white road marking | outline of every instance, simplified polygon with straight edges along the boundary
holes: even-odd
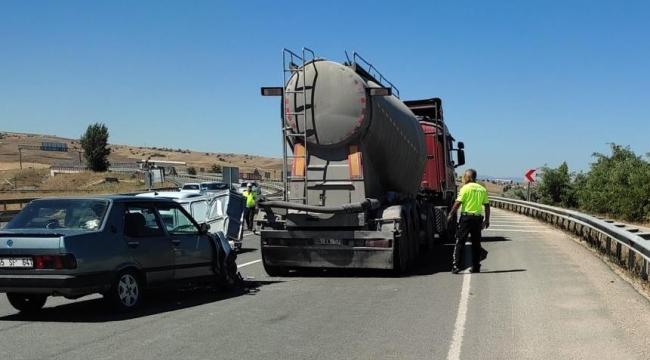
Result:
[[[459,360],[460,358],[461,349],[466,319],[470,288],[470,283],[472,276],[468,274],[469,275],[463,275],[463,280],[459,305],[452,342],[447,357],[448,360]]]
[[[243,234],[242,238],[243,237],[248,237],[246,236],[257,235],[251,232],[250,232],[248,233]]]
[[[259,259],[257,260],[252,261],[239,265],[236,266],[239,268],[240,268],[257,263],[261,262],[263,260]]]

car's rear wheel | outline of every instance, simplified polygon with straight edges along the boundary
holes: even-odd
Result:
[[[105,295],[107,299],[117,311],[123,312],[130,311],[138,307],[142,300],[142,283],[137,273],[132,270],[125,270],[118,274],[112,287]]]
[[[45,304],[47,299],[47,295],[35,294],[27,294],[11,293],[7,293],[7,297],[11,305],[16,309],[21,312],[26,313],[32,313],[37,312],[42,309]]]

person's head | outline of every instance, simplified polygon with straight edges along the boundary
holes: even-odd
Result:
[[[247,183],[247,188],[248,190],[252,190],[253,185],[251,184],[253,183]]]
[[[101,217],[103,215],[104,211],[106,208],[105,204],[101,203],[94,203],[91,207],[91,208],[93,212],[97,217]]]
[[[477,174],[476,170],[472,169],[468,169],[464,172],[463,179],[463,183],[465,184],[473,182],[475,182],[477,178]]]

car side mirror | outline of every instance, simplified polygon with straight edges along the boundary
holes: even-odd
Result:
[[[206,223],[203,223],[199,224],[199,229],[201,234],[207,234],[210,229],[210,225]]]

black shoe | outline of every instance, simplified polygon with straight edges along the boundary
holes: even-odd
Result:
[[[476,267],[472,267],[470,270],[470,273],[480,273],[480,266]]]
[[[454,274],[458,274],[460,271],[460,269],[459,268],[454,266],[451,271],[453,275]]]

